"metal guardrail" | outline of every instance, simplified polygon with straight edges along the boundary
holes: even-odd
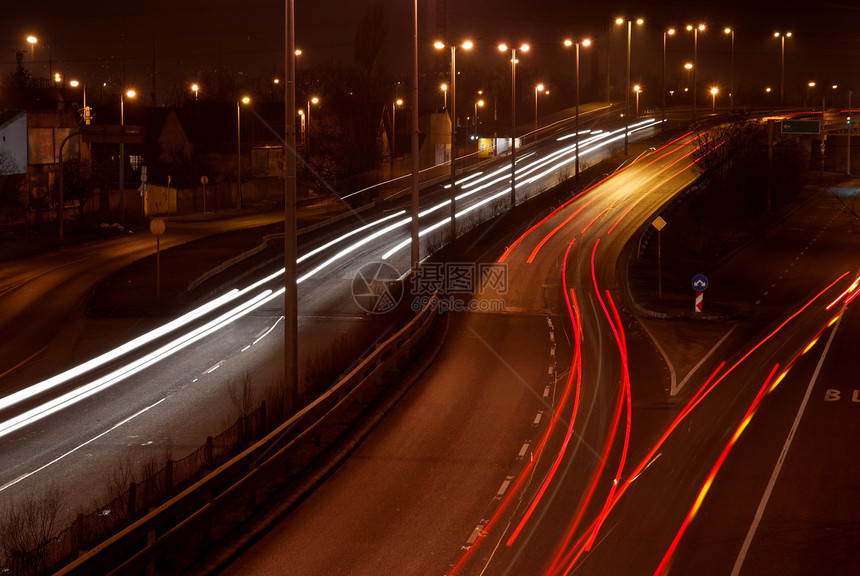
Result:
[[[256,508],[261,484],[272,476],[294,478],[300,475],[316,458],[339,440],[348,428],[360,418],[365,408],[375,400],[392,379],[390,375],[403,369],[415,351],[423,346],[436,324],[438,318],[436,294],[426,306],[403,328],[382,344],[334,387],[261,440],[199,481],[112,537],[87,552],[57,572],[54,576],[79,575],[122,575],[154,572],[156,562],[178,546],[186,550],[189,542],[206,539],[212,520],[230,506],[243,501],[252,509]]]

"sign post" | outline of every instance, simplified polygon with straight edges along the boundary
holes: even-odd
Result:
[[[156,238],[156,293],[157,301],[160,301],[160,237],[165,231],[165,221],[161,218],[155,218],[150,221],[150,231]]]
[[[661,245],[661,231],[667,223],[662,217],[658,216],[652,223],[652,226],[657,230],[658,248],[657,247],[658,253],[658,299],[662,300],[662,278]]]
[[[708,280],[706,276],[702,274],[696,274],[692,280],[692,286],[696,293],[694,309],[695,313],[701,313],[703,308],[703,294],[708,285]]]

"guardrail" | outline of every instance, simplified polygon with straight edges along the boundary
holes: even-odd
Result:
[[[428,339],[438,319],[435,295],[426,306],[403,328],[382,344],[334,387],[261,440],[199,481],[109,539],[83,554],[73,562],[59,570],[55,575],[123,575],[140,573],[155,574],[156,564],[177,550],[198,549],[203,542],[211,542],[213,519],[238,503],[248,514],[280,486],[299,476],[312,462],[341,438],[409,361]],[[167,563],[180,570],[173,557]],[[197,558],[185,558],[190,563]]]

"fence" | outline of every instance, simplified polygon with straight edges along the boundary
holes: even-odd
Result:
[[[416,354],[420,354],[436,323],[438,316],[435,297],[402,329],[382,344],[334,387],[259,441],[251,444],[267,428],[265,404],[181,461],[169,461],[143,484],[132,483],[127,490],[91,514],[79,516],[76,522],[51,543],[47,554],[50,566],[75,557],[79,550],[89,550],[55,573],[59,575],[90,575],[152,573],[156,567],[165,572],[178,572],[197,557],[188,555],[217,536],[212,533],[213,518],[228,515],[237,522],[245,518],[279,487],[299,476],[315,460],[341,438]],[[10,575],[19,573],[14,562],[8,568]],[[237,446],[248,448],[231,458]],[[219,528],[227,531],[229,522],[219,522]],[[106,534],[114,535],[102,542]]]

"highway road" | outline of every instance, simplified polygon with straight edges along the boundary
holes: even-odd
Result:
[[[854,440],[858,429],[857,356],[851,353],[857,330],[857,223],[832,199],[821,194],[715,271],[709,293],[744,310],[740,320],[668,322],[634,314],[623,280],[623,246],[651,221],[661,205],[692,178],[689,166],[692,139],[656,151],[550,215],[517,240],[486,255],[508,265],[507,293],[484,295],[482,299],[504,298],[505,313],[456,313],[446,345],[435,365],[332,477],[272,531],[225,570],[225,574],[402,574],[855,574],[860,567],[856,551],[860,492]]]
[[[37,326],[19,333],[20,348],[3,355],[9,365],[0,383],[15,392],[0,399],[0,436],[3,443],[0,497],[7,503],[51,485],[62,485],[65,517],[71,517],[100,497],[111,474],[120,468],[169,454],[178,459],[230,424],[237,416],[226,387],[249,376],[259,386],[269,386],[280,378],[282,328],[280,294],[283,273],[274,268],[266,278],[247,284],[198,316],[178,319],[165,327],[121,324],[122,331],[108,326],[93,334],[81,313],[85,292],[110,269],[153,249],[144,238],[140,245],[73,248],[38,262],[41,268],[11,270],[4,294],[4,311],[19,310],[38,319]],[[367,318],[350,296],[353,279],[364,262],[386,261],[399,270],[408,270],[408,218],[404,210],[396,209],[358,223],[346,222],[338,233],[308,241],[300,254],[300,329],[304,349],[324,345]],[[508,163],[501,159],[462,177],[458,197],[458,217],[466,221],[505,209],[510,195]],[[522,154],[517,165],[518,201],[558,184],[557,170],[573,162],[573,148],[568,137],[560,137],[555,147]],[[432,195],[421,208],[422,236],[425,246],[432,245],[432,234],[445,234],[447,205],[443,188],[441,200]],[[612,152],[623,137],[616,131],[590,135],[579,145],[582,156],[591,162]],[[637,125],[633,140],[647,137],[656,130],[653,119]],[[12,335],[21,316],[11,314],[3,328]],[[68,317],[71,328],[59,331],[52,326]],[[54,289],[68,285],[63,298],[52,298]],[[88,357],[99,362],[77,364]]]

